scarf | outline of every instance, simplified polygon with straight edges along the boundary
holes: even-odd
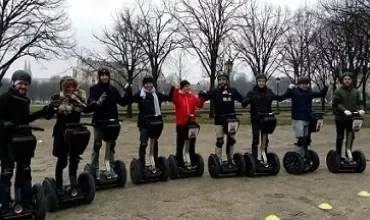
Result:
[[[142,97],[142,99],[145,99],[146,95],[146,93],[151,93],[153,95],[154,99],[155,116],[157,116],[161,115],[161,112],[159,104],[158,97],[157,97],[155,88],[153,87],[154,88],[150,91],[147,90],[143,87],[140,92],[140,97]]]
[[[60,94],[60,104],[58,108],[58,112],[64,114],[69,114],[73,111],[78,112],[82,112],[87,106],[86,104],[87,100],[85,91],[81,90],[79,90],[74,93],[70,95],[67,95],[62,92]]]

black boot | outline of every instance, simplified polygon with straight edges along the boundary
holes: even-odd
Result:
[[[14,194],[15,198],[15,204],[14,211],[18,214],[22,212],[23,210],[23,205],[22,192],[22,188],[15,188]]]

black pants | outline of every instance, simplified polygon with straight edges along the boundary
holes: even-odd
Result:
[[[342,145],[343,147],[343,141],[345,137],[345,131],[350,132],[352,131],[352,122],[351,120],[341,121],[337,120],[335,121],[336,127],[336,131],[337,135],[336,142],[336,150],[339,155],[341,155]],[[353,132],[352,139],[352,144],[355,137],[355,132]]]
[[[258,158],[258,149],[260,141],[261,125],[261,123],[259,122],[252,121],[252,137],[253,135],[252,144],[252,154],[255,160],[259,160],[262,158]],[[269,143],[269,141],[268,136],[266,141],[267,147]]]
[[[183,166],[184,164],[184,159],[183,152],[185,141],[188,140],[188,126],[183,126],[177,125],[176,128],[177,135],[176,144],[176,157],[179,166]],[[191,139],[189,142],[189,151],[191,162],[195,161],[195,147],[196,139]]]
[[[139,152],[139,156],[140,164],[144,167],[145,165],[145,161],[146,149],[148,145],[149,135],[149,130],[150,129],[142,127],[144,128],[139,128],[140,134],[140,141]],[[158,140],[155,140],[154,143],[154,145],[153,156],[156,161],[158,157]]]
[[[76,187],[77,185],[77,171],[80,159],[79,155],[75,155],[70,152],[66,143],[65,142],[63,137],[54,137],[53,150],[53,155],[58,158],[55,170],[55,178],[58,189],[62,188],[63,184],[63,171],[69,164],[69,176],[71,187]],[[69,162],[68,164],[68,160],[69,158]]]
[[[15,163],[9,156],[5,156],[3,155],[1,159],[1,164],[0,187],[0,203],[3,204],[3,207],[8,207],[11,200],[10,192],[11,186],[11,179],[13,175],[14,169],[16,167],[15,184],[15,188],[21,190],[21,195],[22,199],[25,204],[32,204],[32,181],[30,163],[31,163],[31,159],[23,162],[19,162]]]

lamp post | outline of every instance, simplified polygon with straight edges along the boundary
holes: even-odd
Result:
[[[224,65],[225,69],[228,74],[229,78],[230,76],[230,74],[232,70],[233,66],[233,63],[229,58],[225,63]]]
[[[280,83],[280,78],[278,77],[277,76],[276,81],[277,95],[279,95]],[[277,109],[278,114],[280,109],[279,108],[279,103],[278,100],[276,105]]]

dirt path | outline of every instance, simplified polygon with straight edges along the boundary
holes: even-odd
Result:
[[[370,190],[370,175],[368,170],[363,174],[341,174],[335,175],[328,172],[325,163],[325,157],[328,150],[334,147],[335,130],[333,126],[328,125],[323,128],[322,132],[314,135],[313,146],[320,156],[321,162],[320,168],[314,173],[301,176],[288,175],[283,168],[277,177],[211,179],[207,170],[202,178],[181,179],[164,183],[155,183],[138,186],[132,185],[130,178],[124,189],[113,189],[97,192],[96,197],[91,205],[72,208],[54,213],[48,213],[47,220],[65,220],[69,219],[88,220],[120,220],[124,219],[137,220],[149,219],[153,220],[182,219],[210,219],[214,220],[235,219],[245,220],[262,219],[271,214],[275,214],[282,219],[334,219],[338,220],[351,219],[357,219],[361,220],[370,219],[370,198],[357,197],[357,193],[362,190]],[[33,124],[48,129],[43,133],[36,133],[37,137],[44,142],[39,144],[32,166],[34,182],[41,182],[45,176],[53,177],[56,159],[51,156],[51,149],[52,143],[51,132],[54,121],[38,121]],[[138,133],[135,123],[125,124],[117,144],[117,158],[123,159],[128,167],[131,159],[137,155],[138,143]],[[293,135],[289,126],[277,127],[274,135],[270,139],[270,147],[277,153],[281,159],[286,151],[292,146]],[[215,139],[212,125],[202,125],[201,131],[197,144],[197,151],[201,153],[206,163],[209,154],[213,149]],[[160,140],[160,154],[167,156],[174,151],[175,137],[175,126],[171,124],[166,124]],[[237,151],[244,152],[250,150],[251,135],[251,127],[242,126],[237,137]],[[355,141],[356,148],[364,151],[370,159],[369,140],[369,129],[363,129]],[[92,140],[80,166],[80,171],[89,160],[92,145]],[[316,207],[323,202],[329,202],[333,207],[332,211],[323,211]]]

